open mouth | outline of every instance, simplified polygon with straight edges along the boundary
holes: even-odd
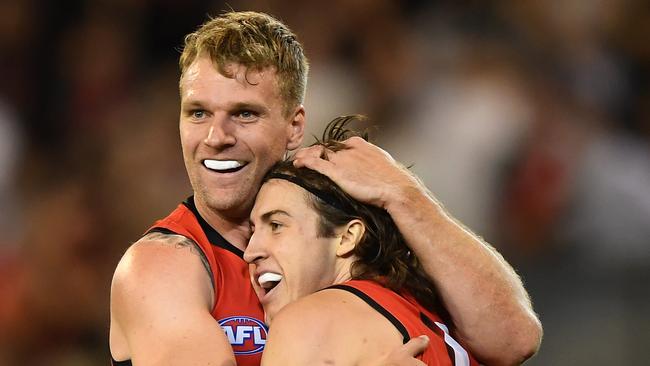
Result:
[[[265,295],[269,293],[279,284],[283,277],[282,275],[275,273],[267,272],[258,277],[258,282],[260,286],[264,291]]]
[[[236,172],[240,170],[247,165],[247,162],[240,161],[234,160],[223,160],[205,159],[202,164],[208,169],[220,173],[231,173]]]

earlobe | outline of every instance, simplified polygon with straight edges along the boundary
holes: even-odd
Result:
[[[361,240],[365,232],[365,226],[361,220],[356,219],[349,222],[345,227],[339,244],[336,251],[336,255],[339,257],[347,257],[353,254],[354,250],[356,246]]]
[[[288,128],[288,135],[287,150],[294,150],[300,147],[303,139],[305,126],[305,111],[304,106],[301,105],[297,107],[294,113],[291,121],[287,128]]]

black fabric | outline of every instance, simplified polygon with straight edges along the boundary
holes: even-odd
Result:
[[[145,233],[145,235],[151,233],[159,233],[173,235],[181,235],[169,229],[160,227],[154,227]]]
[[[111,362],[113,366],[132,366],[132,364],[131,360],[117,361],[111,356]]]
[[[444,340],[445,338],[445,334],[443,330],[435,324],[436,323],[423,313],[420,311],[420,318],[423,323],[436,334]],[[446,340],[445,342],[446,350],[451,360],[455,360],[455,353],[453,349]]]
[[[340,284],[328,287],[325,289],[338,289],[350,292],[360,298],[377,311],[389,320],[403,336],[403,343],[407,343],[410,339],[408,332],[403,324],[394,316],[387,310],[366,294],[358,289],[350,286]]]
[[[208,239],[211,244],[219,247],[229,251],[243,259],[244,252],[230,243],[224,238],[202,218],[197,209],[194,200],[194,196],[190,196],[182,203],[189,209],[193,212],[199,223],[201,227],[205,233]]]
[[[211,283],[214,289],[216,286],[216,284],[212,270],[210,267],[208,258],[204,252],[201,248],[200,245],[193,240],[184,236],[184,235],[180,234],[166,228],[159,227],[155,227],[147,232],[147,234],[152,233],[160,233],[170,235],[180,235],[184,237],[191,242],[196,249],[200,255],[203,263],[210,277]]]
[[[267,176],[268,179],[281,179],[289,181],[303,188],[311,193],[320,199],[327,204],[344,212],[350,215],[354,215],[355,211],[353,207],[347,202],[343,201],[328,193],[318,189],[309,185],[303,180],[298,177],[281,173],[272,173]]]

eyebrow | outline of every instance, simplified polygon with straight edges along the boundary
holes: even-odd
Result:
[[[238,102],[228,106],[229,109],[234,111],[245,110],[253,110],[260,113],[268,114],[270,111],[267,107],[260,103],[252,102]]]
[[[284,215],[290,217],[292,217],[289,213],[283,210],[277,209],[276,210],[272,210],[265,213],[260,216],[261,221],[266,222],[270,220],[271,216],[275,215],[276,214]]]
[[[270,110],[269,108],[260,103],[252,102],[236,102],[226,106],[227,110],[231,112],[235,111],[248,110],[252,110],[261,114],[269,114]],[[188,99],[188,100],[181,102],[181,109],[200,108],[207,108],[205,103],[200,100],[196,99]]]
[[[183,109],[196,107],[205,108],[203,103],[201,101],[197,100],[190,99],[190,100],[182,102],[181,105]]]

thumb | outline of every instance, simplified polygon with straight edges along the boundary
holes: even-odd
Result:
[[[410,339],[407,343],[402,346],[402,349],[408,354],[414,357],[422,353],[427,347],[429,343],[429,339],[427,335],[422,335],[415,338]]]

